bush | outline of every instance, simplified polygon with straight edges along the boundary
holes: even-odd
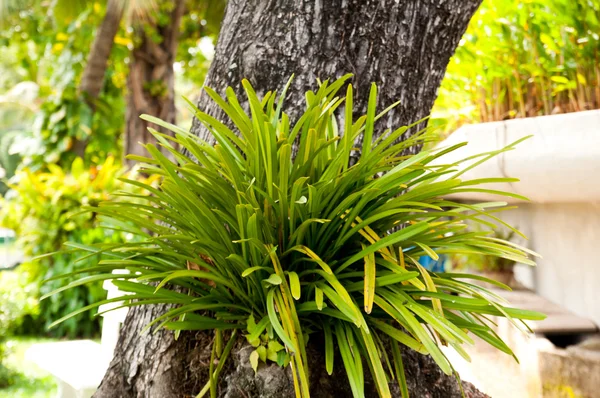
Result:
[[[5,180],[12,178],[19,164],[22,160],[23,152],[32,145],[31,136],[31,128],[37,111],[36,102],[39,91],[39,87],[35,82],[20,82],[14,86],[4,95],[0,95],[0,194],[4,195],[8,189]]]
[[[85,245],[100,243],[124,243],[127,239],[127,232],[110,231],[100,225],[101,221],[95,212],[80,213],[79,209],[84,205],[94,207],[100,202],[110,200],[110,193],[125,186],[118,178],[123,174],[120,166],[116,165],[113,158],[109,158],[98,168],[84,169],[81,159],[74,160],[70,170],[64,170],[50,163],[48,172],[34,172],[27,170],[18,173],[14,183],[4,202],[1,217],[2,225],[16,231],[18,242],[26,257],[34,258],[43,254],[52,253],[52,255],[28,261],[19,267],[27,270],[31,277],[39,285],[39,294],[44,294],[60,286],[56,281],[41,285],[42,280],[88,267],[98,261],[92,257],[75,263],[77,257],[69,252],[54,253],[61,249],[64,241],[70,241]],[[40,303],[39,316],[27,323],[28,332],[43,333],[54,320],[104,298],[105,294],[101,281],[70,289],[66,294],[53,297]],[[73,337],[90,336],[99,333],[100,319],[87,312],[67,321],[52,331],[52,335]]]
[[[37,298],[37,286],[31,283],[27,274],[18,270],[13,271],[4,271],[0,272],[0,296],[2,299],[0,302],[0,338],[5,338],[11,335],[13,331],[19,327],[25,315],[36,313],[38,303]]]
[[[461,146],[403,156],[408,148],[431,140],[433,135],[426,130],[402,142],[397,142],[408,127],[385,132],[375,140],[376,88],[373,84],[367,114],[353,121],[351,85],[344,99],[337,96],[347,77],[306,93],[306,111],[293,127],[282,109],[282,98],[270,92],[259,99],[247,81],[243,82],[251,112],[245,112],[230,88],[225,101],[209,88],[207,92],[235,124],[234,130],[199,110],[195,115],[214,136],[218,144],[214,147],[183,130],[146,115],[145,119],[174,131],[175,138],[154,132],[161,145],[173,154],[173,162],[152,145],[146,145],[150,157],[131,157],[145,164],[144,172],[161,177],[159,189],[138,184],[152,193],[142,205],[136,200],[105,203],[93,211],[136,226],[128,230],[141,238],[137,243],[117,246],[95,245],[83,249],[86,255],[104,250],[106,255],[94,270],[98,279],[115,279],[113,283],[131,295],[118,298],[130,306],[164,302],[178,305],[147,325],[174,330],[214,330],[213,356],[219,360],[204,391],[212,389],[239,331],[245,331],[246,340],[256,348],[250,358],[255,369],[262,360],[291,365],[297,395],[309,396],[307,340],[317,333],[323,337],[326,368],[331,375],[336,349],[347,373],[354,396],[364,396],[364,359],[382,397],[390,396],[388,381],[396,379],[406,391],[399,343],[433,357],[444,372],[451,374],[453,369],[438,345],[450,345],[466,356],[461,345],[472,343],[471,333],[512,356],[510,348],[496,336],[484,320],[486,315],[505,316],[512,320],[544,318],[541,314],[508,307],[487,290],[464,280],[482,278],[469,274],[430,273],[417,262],[420,255],[471,251],[532,263],[524,250],[507,242],[465,230],[465,220],[489,224],[487,210],[502,207],[503,203],[460,204],[444,198],[446,194],[481,189],[481,184],[515,179],[461,181],[454,165],[440,163],[444,154]],[[344,136],[340,136],[334,112],[345,101]],[[353,146],[360,134],[365,136],[361,149]],[[349,167],[350,158],[359,150],[359,161]],[[129,270],[129,275],[113,275],[111,270]],[[233,330],[229,343],[224,343],[226,330]],[[189,156],[176,151],[180,145]],[[482,154],[481,161],[495,154]],[[389,342],[391,355],[383,348]],[[167,284],[181,289],[166,289]]]

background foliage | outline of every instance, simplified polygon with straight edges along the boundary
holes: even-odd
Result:
[[[473,18],[458,48],[449,65],[434,108],[432,117],[437,125],[445,124],[446,132],[452,132],[459,124],[494,121],[515,118],[596,109],[600,107],[600,3],[596,0],[485,0]]]
[[[88,164],[101,162],[110,154],[120,159],[119,139],[124,121],[124,102],[123,98],[126,68],[124,62],[128,52],[127,47],[117,43],[113,48],[112,56],[114,61],[110,65],[104,87],[99,100],[98,112],[94,115],[77,89],[78,84],[97,25],[103,14],[102,3],[76,2],[67,7],[71,11],[67,16],[52,2],[43,2],[27,1],[11,13],[6,13],[0,41],[4,51],[12,52],[16,58],[1,67],[13,70],[16,76],[3,82],[6,86],[24,81],[31,81],[39,87],[39,96],[36,102],[40,104],[33,123],[19,127],[23,134],[31,135],[28,145],[19,147],[24,166],[35,169],[42,168],[49,162],[68,167],[79,151]],[[80,148],[73,148],[78,141],[88,143]],[[78,8],[73,6],[82,3]]]
[[[0,273],[0,305],[0,389],[12,384],[17,380],[18,376],[13,370],[6,367],[4,361],[7,351],[4,345],[5,341],[13,335],[15,331],[20,327],[24,319],[28,315],[37,315],[37,289],[37,285],[30,280],[27,273],[14,271],[4,271]]]
[[[0,2],[0,47],[8,56],[0,59],[0,92],[11,89],[15,84],[26,81],[34,82],[40,88],[35,108],[37,116],[34,120],[19,126],[20,135],[32,135],[26,147],[21,146],[22,163],[32,169],[44,168],[48,162],[68,167],[77,155],[82,157],[87,165],[101,164],[108,155],[121,162],[126,103],[126,84],[131,51],[137,43],[130,25],[140,23],[145,26],[148,34],[153,35],[152,26],[146,23],[151,18],[164,19],[169,13],[160,9],[155,10],[143,1],[128,5],[128,12],[114,41],[102,90],[93,113],[78,88],[96,30],[104,15],[107,2],[102,1],[60,0],[51,2],[31,0],[19,2]],[[211,59],[210,49],[218,33],[225,2],[220,0],[187,0],[186,5],[190,11],[185,13],[180,28],[180,45],[176,55],[179,95],[193,96],[202,84]],[[0,100],[0,124],[3,114],[11,110]],[[191,120],[191,114],[182,111],[180,117]],[[168,7],[169,2],[162,2],[160,7]]]
[[[86,244],[105,242],[122,242],[126,234],[109,234],[97,227],[99,221],[92,215],[73,215],[73,209],[107,199],[110,192],[123,186],[113,179],[121,174],[122,150],[130,57],[136,38],[131,27],[134,23],[144,25],[151,35],[150,18],[159,18],[161,23],[168,23],[168,2],[159,3],[163,8],[153,9],[152,2],[142,1],[129,3],[113,44],[102,90],[93,112],[78,89],[96,31],[104,16],[108,1],[64,0],[50,1],[28,0],[18,1],[0,0],[0,49],[5,55],[0,59],[0,166],[4,171],[0,178],[0,192],[6,194],[2,204],[2,226],[17,230],[19,243],[28,257],[58,250],[66,239]],[[178,97],[183,94],[193,97],[202,84],[212,56],[211,50],[218,31],[225,2],[218,0],[188,0],[180,29],[180,43],[176,59]],[[100,282],[90,286],[77,289],[63,298],[54,298],[41,302],[38,309],[25,318],[25,324],[19,328],[21,322],[13,323],[12,330],[46,333],[45,327],[54,319],[104,297]],[[57,285],[50,283],[40,288],[40,280],[58,273],[69,272],[87,263],[75,264],[70,254],[57,254],[21,265],[17,271],[34,282],[26,297],[35,299]],[[51,332],[57,336],[83,336],[97,334],[99,320],[84,314]],[[192,113],[180,112],[184,124],[191,123]],[[7,180],[12,180],[13,190],[7,193]]]
[[[66,171],[55,165],[48,165],[49,172],[23,170],[16,175],[17,183],[12,187],[11,196],[4,201],[0,215],[0,222],[17,233],[19,245],[28,259],[50,253],[53,255],[31,260],[20,266],[16,272],[27,273],[29,281],[35,283],[37,295],[43,294],[58,287],[56,282],[42,284],[42,280],[61,274],[88,267],[97,260],[93,258],[75,263],[76,256],[68,252],[56,253],[67,240],[87,245],[101,242],[110,243],[121,243],[127,240],[127,234],[123,232],[112,232],[100,227],[100,221],[94,212],[78,213],[80,206],[97,206],[99,202],[111,199],[110,194],[123,188],[124,184],[118,178],[124,173],[111,156],[100,167],[84,168],[83,161],[78,157]],[[46,334],[47,326],[59,317],[106,297],[101,281],[74,289],[64,296],[58,296],[40,302],[38,312],[27,320],[27,333]],[[100,319],[88,313],[72,319],[49,333],[59,336],[79,337],[97,335]]]

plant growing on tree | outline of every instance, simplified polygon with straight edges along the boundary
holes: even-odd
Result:
[[[462,345],[472,343],[472,334],[511,356],[513,351],[489,328],[487,315],[506,316],[519,328],[523,319],[542,319],[542,314],[508,307],[497,295],[467,280],[480,279],[506,287],[477,275],[429,272],[416,261],[424,253],[436,258],[438,253],[475,252],[531,263],[529,251],[511,243],[466,230],[466,221],[488,225],[505,203],[460,204],[444,198],[447,194],[464,191],[487,191],[481,184],[516,179],[502,178],[462,181],[456,164],[443,165],[443,155],[465,144],[441,150],[427,150],[415,155],[402,155],[407,148],[432,141],[435,135],[426,129],[402,142],[397,141],[411,126],[389,130],[373,141],[377,121],[396,104],[376,114],[377,88],[372,84],[367,115],[353,119],[353,88],[349,85],[344,96],[340,92],[349,75],[306,93],[306,112],[293,124],[282,108],[286,90],[278,97],[273,91],[259,98],[247,81],[243,81],[250,111],[246,112],[230,88],[225,99],[209,88],[205,90],[229,118],[234,129],[198,109],[194,114],[213,135],[218,143],[213,147],[187,131],[149,116],[144,119],[174,132],[172,136],[153,131],[159,143],[174,156],[170,161],[154,144],[145,145],[150,157],[132,156],[148,174],[161,177],[158,189],[136,181],[127,181],[152,193],[146,197],[123,193],[128,200],[104,203],[92,210],[113,220],[111,224],[139,236],[138,241],[122,244],[68,245],[86,256],[103,255],[98,265],[66,275],[89,274],[56,290],[49,295],[97,280],[110,280],[128,295],[95,303],[74,313],[85,311],[105,303],[123,301],[123,307],[163,303],[174,304],[172,309],[151,321],[146,328],[181,330],[213,330],[215,335],[208,383],[200,394],[217,395],[217,378],[239,334],[257,349],[250,359],[256,367],[260,360],[290,365],[297,397],[309,397],[307,343],[311,335],[323,335],[327,371],[331,374],[334,366],[344,366],[354,397],[364,396],[364,363],[372,375],[381,397],[390,397],[389,382],[397,380],[404,396],[408,395],[400,352],[405,345],[432,357],[446,374],[454,371],[439,345],[450,345],[468,359]],[[337,126],[336,111],[344,104],[344,126]],[[496,155],[499,151],[477,156],[471,167]],[[354,145],[361,133],[365,135],[360,149]],[[186,155],[175,150],[177,144],[186,149]],[[333,363],[337,350],[343,363]],[[125,269],[130,273],[115,275],[112,271]],[[358,151],[358,162],[349,163]]]
[[[469,270],[499,272],[512,272],[513,268],[517,262],[514,258],[505,258],[477,253],[461,253],[452,256],[453,267],[460,270]],[[511,241],[515,235],[514,231],[502,231],[498,227],[490,234],[496,238],[505,241]],[[474,230],[481,230],[479,227]]]

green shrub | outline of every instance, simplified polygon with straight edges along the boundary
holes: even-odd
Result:
[[[17,375],[15,372],[5,366],[1,363],[0,364],[0,388],[4,388],[9,386],[15,383]],[[0,346],[0,354],[3,354],[3,350]]]
[[[54,253],[61,249],[63,242],[67,240],[86,245],[98,243],[124,243],[127,239],[127,233],[110,231],[100,226],[101,221],[94,212],[81,213],[79,209],[85,205],[95,207],[99,202],[109,200],[109,194],[125,185],[117,178],[123,174],[120,166],[116,165],[113,158],[109,158],[103,165],[86,170],[81,159],[74,160],[70,170],[64,170],[50,163],[48,172],[34,172],[26,170],[17,173],[16,182],[4,201],[0,218],[3,226],[15,230],[19,244],[27,259],[49,253],[53,255],[27,261],[18,269],[26,269],[30,276],[39,285],[39,294],[43,294],[60,287],[59,282],[50,282],[41,286],[42,280],[59,274],[63,274],[91,266],[98,260],[92,257],[75,263],[77,256],[67,252]],[[106,293],[102,287],[102,282],[98,281],[72,290],[61,296],[55,296],[40,303],[39,316],[26,322],[27,332],[45,332],[48,325],[58,318],[104,298]],[[99,332],[100,320],[91,314],[86,313],[68,321],[52,331],[53,335],[74,337],[95,335]]]
[[[31,283],[28,273],[18,270],[4,271],[0,272],[0,297],[3,297],[0,301],[0,338],[5,338],[11,335],[13,331],[19,327],[25,315],[31,314],[35,314],[38,302],[36,297],[37,287]]]
[[[600,3],[595,0],[530,0],[526,1],[494,0],[484,2],[471,21],[468,28],[448,66],[432,115],[440,123],[446,123],[448,132],[464,123],[488,122],[515,118],[571,112],[600,108],[600,70],[598,66],[598,56],[600,52]]]
[[[38,110],[36,105],[39,87],[35,82],[21,82],[9,89],[6,94],[0,96],[0,194],[4,195],[8,189],[5,181],[13,177],[16,170],[22,160],[23,152],[32,145],[31,135],[32,125]]]
[[[114,44],[111,53],[111,60],[103,77],[103,86],[99,97],[95,99],[93,112],[87,104],[85,97],[78,86],[92,45],[96,30],[104,15],[102,3],[65,1],[39,2],[17,1],[11,10],[5,9],[2,16],[5,26],[0,32],[0,47],[7,55],[0,64],[3,75],[17,74],[6,82],[27,80],[36,81],[40,92],[35,101],[22,101],[32,110],[34,121],[21,119],[22,129],[31,136],[27,145],[21,147],[19,153],[23,158],[22,162],[31,170],[44,169],[49,162],[68,168],[77,155],[83,156],[86,165],[102,162],[109,154],[119,159],[121,155],[121,136],[124,129],[126,64],[122,61],[131,54],[126,45]],[[67,18],[63,12],[57,13],[59,8],[67,8],[72,14]],[[54,7],[59,3],[63,3],[63,7]]]
[[[336,366],[344,366],[355,397],[363,396],[363,359],[368,366],[382,398],[390,396],[388,381],[398,379],[406,392],[399,344],[432,356],[444,372],[452,374],[452,367],[438,345],[451,345],[467,358],[462,346],[472,342],[471,333],[512,356],[510,348],[496,336],[485,321],[485,315],[506,316],[518,326],[521,319],[542,319],[542,314],[508,307],[489,291],[466,281],[481,278],[473,275],[429,272],[415,260],[425,254],[438,258],[436,253],[473,252],[489,254],[530,263],[526,251],[507,242],[465,230],[465,220],[486,224],[505,203],[460,204],[444,198],[449,193],[482,190],[481,183],[516,180],[508,178],[462,181],[455,164],[443,165],[443,154],[461,146],[403,156],[405,149],[433,139],[427,130],[402,142],[396,142],[408,128],[389,129],[373,141],[376,127],[376,86],[372,87],[367,114],[353,121],[351,85],[342,99],[337,94],[347,78],[321,84],[317,92],[306,92],[306,111],[293,126],[282,109],[282,98],[271,92],[259,99],[248,82],[243,82],[251,111],[245,112],[230,88],[225,100],[207,87],[206,91],[234,123],[234,130],[199,110],[196,116],[218,141],[214,147],[183,130],[146,115],[145,119],[174,131],[175,138],[154,132],[159,142],[173,154],[173,162],[152,145],[145,145],[151,157],[131,157],[144,164],[144,172],[161,177],[158,189],[134,182],[152,193],[142,205],[134,194],[129,201],[103,203],[94,211],[133,226],[127,229],[141,238],[137,243],[122,245],[69,245],[89,255],[104,252],[104,257],[93,270],[97,281],[111,279],[122,290],[133,294],[113,301],[126,300],[125,307],[159,302],[176,304],[175,308],[148,324],[173,330],[215,330],[213,353],[219,360],[204,391],[216,388],[215,382],[239,330],[256,349],[250,358],[255,368],[261,360],[292,366],[297,396],[307,397],[309,364],[305,348],[310,335],[322,334],[328,373]],[[365,135],[357,164],[348,166],[358,135]],[[345,122],[340,130],[333,115],[341,104],[345,104]],[[84,278],[57,289],[56,293],[88,282]],[[223,344],[225,330],[234,330],[227,344]],[[335,349],[344,362],[333,364]],[[116,269],[130,271],[128,275],[110,273]],[[389,356],[384,347],[385,340],[393,347]],[[482,162],[496,153],[479,155]],[[190,156],[177,152],[180,145]],[[167,284],[181,289],[167,289]]]
[[[103,92],[95,102],[96,107],[93,112],[79,92],[73,80],[69,81],[67,85],[53,94],[42,104],[32,131],[34,145],[27,147],[23,154],[25,164],[32,169],[43,169],[47,164],[52,163],[67,167],[75,160],[78,151],[77,146],[83,143],[85,150],[84,156],[86,164],[93,163],[110,155],[120,158],[121,144],[120,136],[123,130],[123,114],[120,110],[125,108],[122,92],[113,87],[111,79],[106,79],[108,85],[104,89],[118,92]],[[71,65],[66,61],[66,69]]]

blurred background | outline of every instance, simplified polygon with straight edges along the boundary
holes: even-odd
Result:
[[[110,294],[101,281],[76,288],[42,301],[40,297],[64,282],[41,283],[52,276],[95,264],[94,257],[75,263],[69,251],[36,259],[39,255],[59,251],[64,241],[87,244],[128,240],[127,233],[106,232],[92,214],[76,214],[80,206],[110,199],[109,193],[126,187],[118,177],[145,178],[130,170],[123,153],[140,153],[135,143],[153,141],[139,115],[147,112],[189,129],[193,116],[182,97],[195,101],[211,62],[225,4],[222,0],[187,0],[181,9],[166,1],[133,1],[35,0],[0,0],[0,263],[0,397],[50,397],[65,388],[65,378],[45,365],[43,356],[53,353],[33,348],[63,340],[102,342],[114,330],[102,327],[103,318],[87,311],[49,330],[51,323]],[[517,186],[500,188],[531,197],[532,201],[504,215],[494,234],[542,253],[537,269],[487,257],[453,257],[427,263],[432,270],[453,269],[488,274],[514,287],[516,296],[508,297],[525,306],[556,315],[535,328],[537,341],[508,335],[525,359],[520,366],[477,351],[473,355],[520,381],[508,392],[501,378],[463,364],[464,374],[492,396],[589,396],[600,383],[598,379],[579,380],[577,366],[600,371],[600,342],[595,338],[600,320],[600,271],[597,266],[600,231],[600,110],[600,10],[599,0],[484,0],[451,60],[429,123],[437,128],[446,144],[468,140],[471,153],[497,149],[523,136],[535,135],[521,147],[478,172],[488,177],[509,175],[523,179]],[[501,221],[511,222],[531,238],[527,241],[505,233]],[[178,31],[179,43],[168,40]],[[464,196],[465,201],[483,199]]]

